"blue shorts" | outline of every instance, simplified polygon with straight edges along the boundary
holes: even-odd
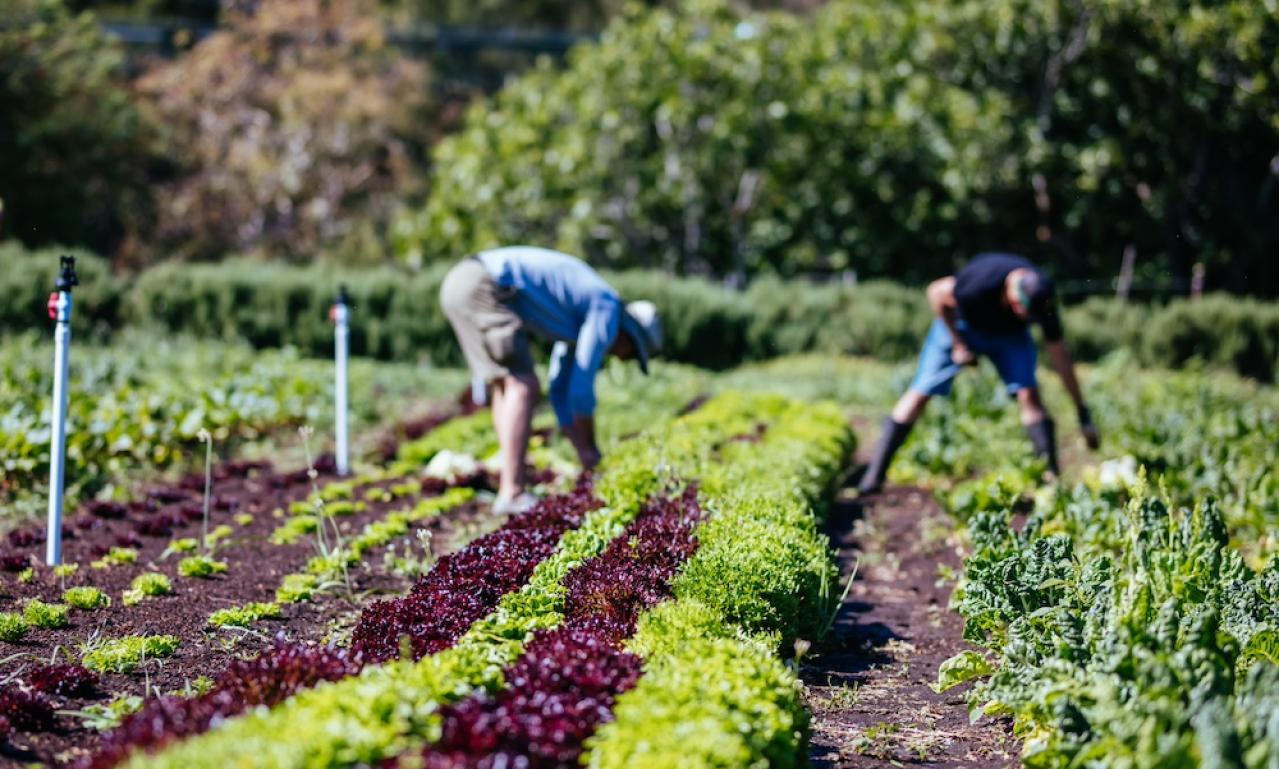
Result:
[[[990,335],[968,328],[964,321],[959,320],[956,325],[960,335],[973,353],[990,359],[996,368],[1010,395],[1024,388],[1037,388],[1036,372],[1037,350],[1028,328],[1018,335]],[[950,331],[941,319],[935,319],[930,327],[910,389],[918,393],[931,396],[948,395],[954,379],[963,367],[954,364],[951,358],[953,343]]]

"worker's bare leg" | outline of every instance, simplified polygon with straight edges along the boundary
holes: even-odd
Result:
[[[1017,391],[1016,396],[1020,413],[1020,420],[1028,435],[1037,456],[1046,459],[1049,471],[1054,478],[1059,472],[1055,431],[1055,425],[1043,405],[1037,388],[1027,387]]]
[[[513,500],[526,490],[525,467],[533,412],[539,393],[539,383],[534,373],[508,374],[495,384],[493,396],[493,415],[500,448],[501,466],[498,499]]]
[[[890,464],[894,456],[906,439],[915,422],[923,412],[931,396],[912,390],[907,390],[898,401],[889,417],[884,420],[880,437],[872,455],[869,465],[859,485],[859,491],[863,493],[874,493],[882,488]]]
[[[1024,426],[1042,421],[1048,417],[1037,388],[1031,387],[1025,387],[1018,390],[1016,394],[1020,415],[1021,422]]]
[[[929,395],[921,393],[908,389],[899,399],[892,412],[891,417],[897,424],[912,425],[922,415],[930,399]]]

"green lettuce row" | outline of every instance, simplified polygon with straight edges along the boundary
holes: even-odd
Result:
[[[439,496],[421,500],[411,507],[390,512],[384,519],[366,524],[360,533],[329,553],[313,556],[300,572],[284,575],[276,592],[277,602],[292,603],[306,600],[323,589],[324,585],[342,579],[346,569],[358,565],[369,551],[387,544],[393,539],[407,534],[412,523],[436,516],[460,506],[474,497],[475,491],[469,487],[450,488]]]
[[[581,527],[564,535],[554,554],[538,566],[524,589],[503,599],[494,613],[474,625],[453,648],[415,662],[406,660],[367,668],[357,676],[307,689],[272,709],[260,709],[228,721],[215,729],[151,755],[134,755],[124,766],[221,769],[229,765],[267,768],[330,767],[372,764],[438,737],[435,715],[439,705],[457,700],[478,689],[496,690],[503,685],[502,670],[518,657],[530,632],[554,626],[562,619],[564,592],[562,580],[569,570],[602,551],[633,519],[645,499],[681,477],[695,477],[719,459],[721,450],[736,436],[748,434],[786,408],[781,400],[724,395],[701,409],[620,445],[604,462],[595,490],[607,505],[589,515]]]
[[[603,726],[589,742],[585,762],[592,767],[790,767],[803,765],[807,720],[798,679],[775,653],[800,637],[815,638],[823,633],[838,602],[834,589],[838,576],[825,538],[817,528],[825,497],[839,477],[856,441],[837,407],[788,405],[765,435],[760,451],[741,444],[724,449],[725,461],[702,475],[702,502],[710,517],[697,531],[700,547],[674,581],[675,599],[645,613],[628,647],[645,658],[645,673],[635,688],[618,698],[612,722]]]
[[[975,513],[968,524],[974,547],[953,602],[965,619],[965,637],[993,651],[998,664],[958,659],[943,667],[939,690],[990,674],[969,693],[974,713],[1010,715],[1023,742],[1023,762],[1030,767],[1099,766],[1130,768],[1201,765],[1255,769],[1279,766],[1279,722],[1274,685],[1279,679],[1279,556],[1259,571],[1251,569],[1230,542],[1225,519],[1215,502],[1204,502],[1191,511],[1175,513],[1139,480],[1132,488],[1091,489],[1082,485],[1069,492],[1043,496],[1020,534],[1011,527],[1009,501],[992,492],[991,508]]]
[[[455,417],[434,428],[418,439],[403,442],[397,450],[396,461],[389,470],[392,475],[414,475],[439,452],[447,450],[470,455],[482,459],[496,451],[498,447],[492,424],[492,418],[487,410],[481,410],[469,415]]]

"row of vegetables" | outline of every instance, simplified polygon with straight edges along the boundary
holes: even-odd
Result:
[[[405,596],[365,607],[347,652],[278,644],[256,661],[233,666],[201,697],[159,699],[125,721],[84,766],[222,766],[251,760],[253,766],[344,766],[419,758],[431,766],[471,765],[479,757],[522,759],[534,766],[706,765],[801,764],[805,719],[798,681],[777,654],[796,640],[821,634],[837,602],[833,564],[817,523],[821,502],[841,471],[854,441],[839,409],[826,405],[802,405],[776,397],[726,394],[685,415],[618,444],[597,476],[568,493],[544,499],[536,508],[442,560]]]
[[[195,464],[204,458],[198,435],[207,430],[219,451],[276,434],[298,424],[332,424],[332,363],[301,358],[293,351],[256,352],[246,345],[160,337],[132,331],[107,347],[88,342],[76,344],[71,357],[67,450],[67,484],[71,501],[92,499],[121,478]],[[36,517],[43,510],[51,442],[52,352],[46,337],[10,336],[0,339],[0,503],[6,515]],[[355,360],[350,371],[352,416],[356,427],[375,424],[384,414],[417,397],[439,397],[457,391],[465,381],[464,373]]]
[[[1110,457],[1075,486],[1034,490],[1034,468],[981,454],[1007,448],[997,431],[988,431],[969,457],[995,471],[951,488],[941,497],[964,523],[972,546],[953,605],[965,619],[965,637],[982,650],[955,656],[940,670],[940,689],[977,680],[968,697],[974,716],[1010,716],[1024,744],[1023,763],[1030,767],[1222,767],[1268,769],[1279,767],[1279,479],[1279,396],[1272,390],[1198,372],[1141,376],[1102,369],[1090,378]],[[938,424],[942,429],[964,430],[986,402],[963,394]],[[935,434],[914,447],[915,457],[941,459]]]

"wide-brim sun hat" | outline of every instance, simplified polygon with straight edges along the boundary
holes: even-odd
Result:
[[[648,375],[650,357],[660,352],[662,345],[662,329],[656,306],[651,301],[637,300],[627,304],[621,320],[621,330],[630,336],[636,350],[636,359],[642,372]]]

